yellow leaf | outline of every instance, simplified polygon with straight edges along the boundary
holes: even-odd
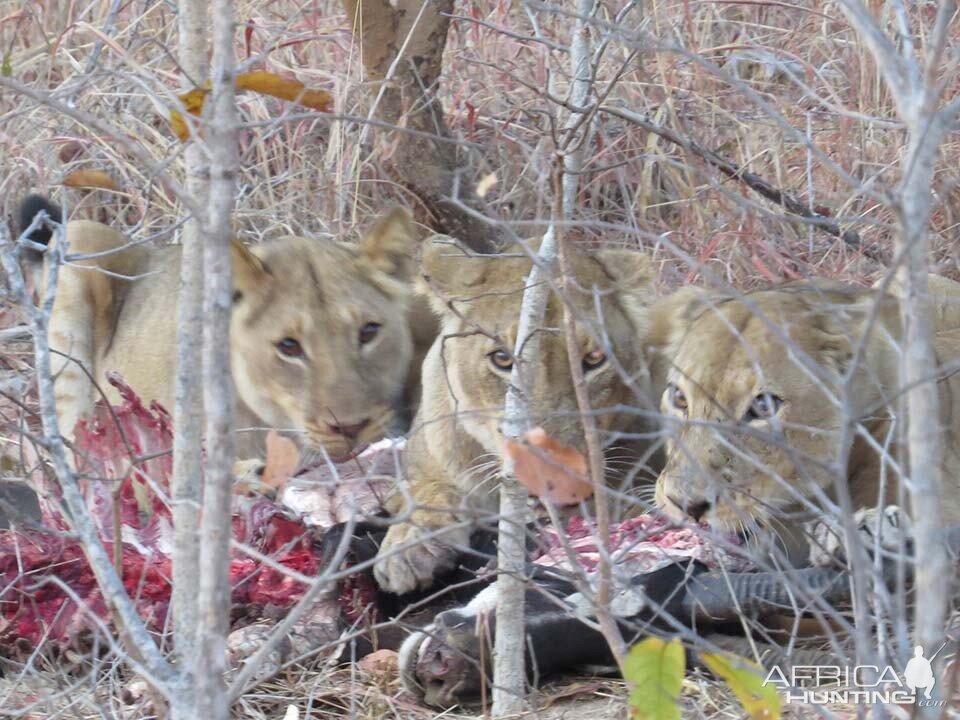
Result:
[[[178,96],[188,113],[198,117],[201,114],[206,96],[209,94],[209,87],[195,88],[185,93]],[[189,126],[181,113],[175,110],[171,110],[170,115],[170,123],[175,134],[181,142],[186,142],[190,135],[190,131]]]
[[[170,122],[174,133],[181,142],[186,142],[188,139],[190,134],[189,127],[181,114],[176,111],[170,111]]]
[[[656,637],[649,637],[634,646],[623,662],[623,677],[634,685],[628,698],[632,717],[641,720],[679,720],[681,713],[679,698],[685,671],[685,654],[682,644],[676,638],[668,642]]]
[[[198,116],[201,114],[205,99],[209,92],[209,87],[203,88],[195,88],[179,96],[179,98],[188,112],[193,115]]]
[[[701,660],[711,672],[726,682],[751,720],[780,720],[782,712],[781,700],[774,685],[763,685],[764,673],[758,665],[733,654],[701,653]]]
[[[264,71],[254,71],[237,76],[237,89],[242,90],[249,90],[294,102],[319,111],[329,111],[332,105],[332,98],[329,93],[321,90],[308,90],[301,82],[272,73]]]
[[[119,187],[114,179],[104,171],[93,169],[81,169],[69,173],[63,180],[63,184],[69,187],[78,188],[96,188],[117,191]]]
[[[301,82],[264,71],[254,71],[237,76],[236,83],[237,90],[249,90],[294,102],[319,111],[328,112],[332,107],[333,99],[330,94],[322,90],[308,90]],[[209,83],[201,88],[195,88],[179,96],[187,112],[198,117],[202,112],[205,100],[211,89]],[[170,123],[175,134],[183,143],[190,137],[189,127],[181,113],[175,110],[170,111]]]

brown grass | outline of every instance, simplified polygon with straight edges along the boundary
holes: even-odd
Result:
[[[597,78],[601,87],[623,71],[607,101],[643,113],[713,148],[777,185],[840,216],[859,219],[854,226],[867,241],[890,245],[890,212],[872,195],[850,184],[851,177],[880,192],[895,182],[902,132],[864,119],[891,120],[891,102],[854,34],[827,3],[747,3],[708,1],[655,3],[648,18],[631,12],[608,47]],[[620,120],[604,116],[591,145],[579,204],[588,235],[597,240],[656,246],[661,235],[724,278],[741,285],[814,274],[866,282],[877,274],[876,264],[832,238],[783,219],[781,212],[675,147]],[[451,32],[442,92],[454,131],[474,148],[475,176],[497,173],[489,198],[505,220],[531,221],[548,217],[550,205],[543,180],[550,162],[552,126],[562,111],[542,96],[551,77],[558,96],[566,86],[565,56],[531,40],[532,23],[518,4],[488,1],[465,4]],[[61,0],[44,0],[0,18],[0,49],[9,54],[12,77],[70,100],[141,142],[153,158],[179,172],[179,150],[163,115],[176,89],[176,17],[165,4],[123,4],[93,72],[85,72],[108,15],[107,0],[76,4]],[[284,103],[247,94],[241,100],[244,118],[254,125],[243,132],[243,176],[236,223],[241,234],[256,238],[285,233],[346,233],[388,202],[412,202],[381,168],[392,147],[374,130],[360,147],[362,123],[308,113]],[[177,203],[151,180],[151,169],[132,161],[115,142],[6,91],[0,97],[0,197],[8,213],[28,189],[56,190],[66,173],[81,167],[107,170],[123,188],[118,196],[67,191],[75,215],[109,215],[141,236],[168,230],[177,216]],[[357,54],[338,2],[248,2],[238,2],[238,53],[250,66],[292,75],[335,96],[337,113],[358,119],[368,111]],[[944,272],[958,272],[957,225],[960,214],[960,141],[953,137],[943,150],[934,227],[935,261]],[[538,14],[543,37],[565,45],[570,25],[568,17],[543,11]],[[695,280],[699,274],[659,247],[668,285]],[[684,54],[631,40],[642,20],[664,42],[683,43]],[[789,69],[827,103],[812,99],[786,76]],[[805,135],[847,178],[807,151]],[[758,106],[746,89],[774,109],[776,117]],[[734,86],[716,74],[717,67],[736,78]],[[631,49],[639,52],[624,70],[623,61]]]

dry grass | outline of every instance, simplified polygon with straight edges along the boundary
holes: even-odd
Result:
[[[821,0],[787,3],[670,0],[646,4],[648,17],[635,8],[617,27],[598,69],[599,87],[620,75],[605,102],[630,109],[687,135],[791,193],[853,223],[866,242],[891,246],[891,214],[880,197],[894,182],[903,139],[875,67],[833,4]],[[138,163],[115,139],[6,90],[0,90],[0,206],[7,215],[32,188],[48,191],[70,204],[73,216],[107,219],[138,237],[172,238],[180,213],[176,200],[155,181],[158,168],[182,177],[179,144],[164,118],[178,87],[176,5],[153,0],[122,4],[113,18],[109,0],[40,0],[0,5],[0,53],[14,78],[108,122],[144,149],[155,165]],[[248,94],[241,96],[243,166],[236,224],[249,240],[293,233],[349,235],[389,202],[414,203],[383,169],[392,149],[384,133],[363,128],[369,105],[356,49],[339,4],[328,0],[237,0],[237,49],[247,66],[289,74],[336,97],[336,118]],[[815,274],[868,283],[883,269],[840,241],[786,219],[781,211],[679,149],[614,117],[600,116],[581,185],[580,214],[586,240],[643,246],[656,252],[664,288],[703,280],[703,271],[678,260],[671,244],[720,277],[740,287]],[[450,125],[471,149],[477,179],[494,172],[497,179],[487,197],[503,219],[528,222],[548,218],[552,200],[544,191],[551,164],[555,119],[564,112],[544,96],[548,88],[561,97],[566,87],[566,58],[547,43],[567,43],[570,18],[532,5],[544,42],[534,41],[531,17],[521,3],[477,0],[459,3],[447,50],[443,95]],[[301,668],[243,698],[237,716],[280,718],[290,702],[313,717],[429,717],[434,714],[412,705],[396,688],[341,673],[321,676]],[[960,278],[960,137],[955,133],[944,147],[937,179],[933,261],[943,273]],[[731,716],[731,704],[715,686],[697,679],[689,689],[692,716]],[[79,168],[100,168],[116,179],[122,191],[86,193],[61,187],[64,176]],[[63,717],[110,716],[97,701],[89,713],[73,704]],[[661,39],[663,47],[633,39],[641,25]],[[931,5],[911,4],[915,19],[930,22]],[[4,372],[23,368],[23,356],[11,359]],[[619,684],[602,685],[619,697]]]
[[[897,179],[892,171],[901,150],[902,132],[890,126],[891,106],[874,67],[832,5],[818,1],[794,5],[714,2],[654,4],[646,19],[636,9],[620,23],[599,67],[600,87],[622,73],[606,102],[641,112],[696,139],[779,186],[842,217],[860,219],[855,227],[868,242],[890,244],[890,213],[874,196]],[[722,277],[740,285],[813,274],[865,281],[877,273],[875,264],[829,237],[783,220],[781,212],[683,152],[615,118],[603,117],[592,145],[581,194],[582,216],[593,239],[653,245],[663,235]],[[12,77],[75,103],[141,143],[158,164],[179,173],[178,144],[162,116],[176,89],[176,17],[166,3],[122,4],[109,37],[104,34],[110,3],[44,0],[0,17],[0,48],[9,54]],[[529,16],[517,3],[474,2],[457,7],[465,17],[452,26],[443,91],[452,129],[475,149],[475,175],[497,174],[489,197],[505,219],[531,221],[549,216],[544,177],[549,168],[553,120],[561,111],[542,96],[549,83],[561,96],[565,86],[564,55],[526,38],[534,34]],[[392,149],[375,130],[363,137],[363,123],[304,113],[276,101],[245,95],[241,101],[245,119],[254,124],[243,133],[244,166],[237,229],[254,238],[286,233],[346,233],[389,201],[412,202],[381,168]],[[8,213],[28,188],[54,189],[71,169],[94,166],[111,172],[124,191],[109,201],[113,215],[139,235],[167,232],[177,217],[176,202],[153,181],[153,169],[132,160],[113,140],[5,91],[0,97],[0,146],[3,150],[0,196]],[[238,51],[249,65],[294,75],[310,85],[332,91],[340,115],[360,119],[369,111],[357,54],[338,3],[281,1],[269,3],[238,2]],[[960,214],[960,140],[954,138],[943,150],[934,227],[937,263],[947,272],[958,272],[957,225]],[[566,16],[542,10],[536,13],[543,38],[565,44],[570,23]],[[660,248],[668,284],[694,280],[697,275]],[[79,190],[67,193],[79,216],[102,213],[103,193],[82,201]],[[684,53],[633,40],[641,24]],[[816,101],[787,76],[788,70],[823,101]],[[103,41],[96,69],[87,73],[93,51]],[[808,150],[803,138],[810,138],[823,158]]]

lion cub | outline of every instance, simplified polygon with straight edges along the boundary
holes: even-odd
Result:
[[[824,283],[787,286],[733,296],[685,290],[686,305],[671,344],[672,365],[661,404],[668,428],[667,463],[656,484],[656,501],[670,515],[757,540],[778,539],[794,561],[804,561],[807,547],[801,520],[818,516],[823,498],[833,496],[838,480],[847,486],[855,510],[896,503],[901,431],[894,425],[901,388],[898,372],[902,334],[897,299],[874,291]],[[941,417],[930,419],[930,432],[941,429],[944,448],[942,509],[946,522],[960,522],[960,378],[955,369],[960,356],[960,316],[955,312],[960,286],[942,278],[931,284],[936,304],[934,348],[943,374],[938,378]]]
[[[397,207],[380,218],[359,244],[297,237],[282,238],[250,249],[235,241],[232,246],[235,299],[230,332],[232,372],[237,391],[237,428],[276,428],[296,433],[305,446],[339,458],[393,430],[402,414],[405,386],[413,368],[414,334],[409,318],[415,233],[408,212]],[[54,360],[56,402],[61,432],[71,435],[78,420],[89,414],[98,395],[91,378],[115,401],[115,391],[102,382],[105,371],[117,370],[145,401],[156,400],[172,411],[174,398],[175,352],[180,248],[131,245],[124,235],[101,223],[79,220],[65,226],[70,255],[88,255],[62,267],[49,329],[51,348],[59,353]],[[259,456],[263,447],[258,432],[238,434],[238,458]],[[34,195],[24,203],[26,224],[40,208],[55,216],[56,208]]]
[[[468,543],[472,521],[498,509],[498,474],[502,463],[500,422],[513,362],[512,355],[525,279],[532,265],[526,256],[477,256],[467,254],[449,239],[437,236],[426,245],[422,258],[423,285],[441,319],[441,331],[424,361],[421,403],[406,450],[406,487],[388,502],[388,509],[401,518],[387,533],[373,571],[381,588],[398,594],[430,586],[438,574],[453,567],[460,550]],[[630,251],[602,251],[592,254],[571,253],[576,288],[566,294],[579,323],[579,357],[593,411],[607,451],[608,465],[631,477],[643,473],[643,453],[648,441],[637,436],[649,430],[641,413],[624,412],[624,407],[653,408],[645,340],[650,327],[651,271],[647,256]],[[585,438],[570,373],[560,296],[551,294],[540,340],[540,355],[535,372],[535,391],[530,401],[534,423],[558,440],[585,453]],[[408,498],[417,505],[407,516]]]

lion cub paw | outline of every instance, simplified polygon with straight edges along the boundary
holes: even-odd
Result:
[[[884,551],[893,552],[897,551],[901,544],[908,542],[913,538],[909,516],[903,509],[895,505],[889,505],[881,509],[873,508],[861,509],[855,513],[854,518],[857,528],[857,533],[867,552],[872,555],[879,542],[879,548]],[[812,539],[810,557],[810,565],[827,566],[846,563],[846,554],[841,531],[819,520],[811,528]]]
[[[897,553],[901,547],[908,547],[913,540],[913,530],[911,520],[908,513],[898,505],[888,505],[880,509],[872,508],[859,511],[854,515],[857,526],[858,535],[869,553],[873,553],[876,547],[889,553]]]
[[[457,546],[467,545],[469,538],[465,531],[449,531],[433,534],[442,528],[412,523],[400,523],[389,528],[381,545],[374,567],[374,575],[378,585],[384,590],[398,595],[430,587],[437,575],[454,568],[460,552]]]

